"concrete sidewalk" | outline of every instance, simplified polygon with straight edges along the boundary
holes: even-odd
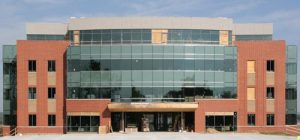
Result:
[[[74,140],[184,140],[195,140],[199,139],[206,140],[296,140],[296,137],[290,136],[272,135],[268,135],[249,133],[228,133],[210,134],[188,133],[179,133],[173,132],[169,133],[165,132],[158,132],[144,133],[140,132],[138,133],[133,133],[127,134],[115,133],[99,135],[97,134],[88,134],[84,133],[78,134],[79,133],[74,134],[56,135],[30,135],[16,136],[4,137],[0,138],[0,139],[7,140],[41,140],[39,139],[48,140],[67,140],[65,139]]]

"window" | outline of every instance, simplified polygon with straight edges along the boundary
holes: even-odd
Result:
[[[274,72],[275,70],[275,65],[274,60],[267,60],[267,71],[270,72]]]
[[[29,126],[36,126],[36,115],[31,114],[30,116],[29,114]]]
[[[95,71],[99,71],[101,69],[100,60],[91,60],[90,63],[90,68],[88,68],[88,70]]]
[[[274,99],[274,87],[267,87],[267,99]]]
[[[48,72],[55,72],[56,67],[55,66],[55,60],[48,60]]]
[[[48,126],[55,126],[56,124],[56,115],[48,115]]]
[[[29,72],[36,72],[36,61],[34,60],[29,60],[28,69]]]
[[[68,127],[67,131],[70,132],[97,132],[100,125],[100,117],[98,116],[66,116],[67,123]]]
[[[10,73],[11,69],[11,63],[3,63],[3,74],[10,74],[11,72]]]
[[[56,88],[48,88],[48,99],[55,99],[56,93]]]
[[[267,114],[267,125],[274,125],[274,121],[275,123],[274,119],[275,120],[274,114]]]
[[[248,125],[250,126],[254,126],[255,124],[255,114],[248,114]]]
[[[36,88],[34,87],[30,87],[28,90],[28,99],[36,99]]]

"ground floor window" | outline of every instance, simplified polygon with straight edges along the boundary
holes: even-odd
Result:
[[[36,126],[36,115],[34,114],[30,114],[29,117],[29,126]]]
[[[100,124],[100,117],[98,116],[67,116],[68,133],[69,132],[98,132],[98,128]]]
[[[255,124],[255,114],[248,114],[248,125],[250,126],[254,126]]]
[[[275,120],[273,119],[275,119],[274,114],[267,114],[267,125],[274,125]]]
[[[236,131],[237,122],[237,118],[236,115],[208,115],[204,118],[206,118],[206,127],[207,131],[209,129],[214,129],[218,131]]]
[[[48,126],[55,126],[56,124],[56,115],[48,115]]]
[[[297,123],[297,114],[286,114],[286,125],[296,125]]]

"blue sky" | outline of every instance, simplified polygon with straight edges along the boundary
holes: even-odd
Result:
[[[71,17],[87,17],[120,16],[177,16],[200,17],[224,17],[233,18],[235,23],[243,23],[270,22],[274,23],[274,39],[284,39],[288,42],[286,43],[300,46],[300,7],[300,0],[294,0],[287,1],[283,0],[203,0],[106,0],[108,1],[100,0],[0,0],[0,45],[7,44],[15,44],[15,39],[25,39],[25,22],[66,22]]]

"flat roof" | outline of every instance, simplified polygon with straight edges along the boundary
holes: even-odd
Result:
[[[225,18],[221,17],[217,18],[195,17],[96,17],[94,18],[70,18],[68,23],[28,23],[26,26],[26,34],[38,34],[61,35],[65,35],[68,30],[85,30],[108,29],[196,29],[219,30],[229,30],[233,32],[233,35],[260,35],[273,34],[273,23],[255,23],[237,24],[232,22],[234,21],[230,18]]]
[[[26,26],[26,34],[40,34],[57,35],[64,35],[68,32],[67,31],[68,24],[58,23],[27,23]]]
[[[262,35],[272,35],[273,33],[273,24],[271,23],[247,23],[245,24],[234,24],[233,34],[236,35],[259,35],[257,34]]]
[[[69,24],[69,30],[78,30],[101,29],[202,29],[223,30],[232,30],[233,26],[233,20],[228,18],[213,18],[191,17],[100,17],[98,18],[80,18],[70,19]]]

